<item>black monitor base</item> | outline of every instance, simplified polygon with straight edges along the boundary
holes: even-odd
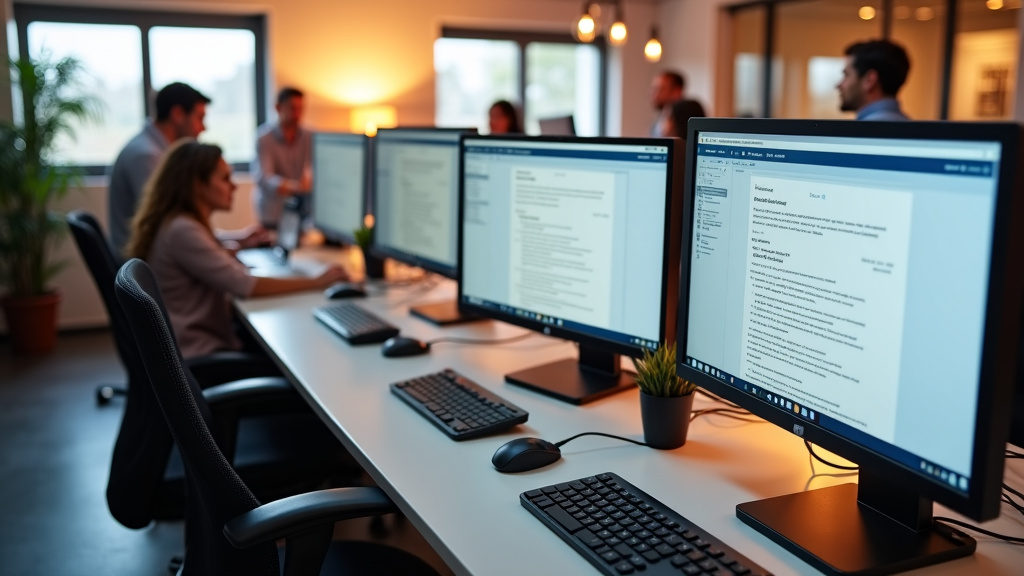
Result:
[[[560,361],[535,367],[506,375],[505,380],[511,384],[518,385],[572,404],[581,405],[630,388],[635,386],[635,376],[627,372],[612,373],[599,371],[586,367],[575,359],[567,359]]]
[[[457,300],[446,301],[417,305],[410,308],[411,314],[438,325],[446,325],[462,323],[474,321],[483,319],[481,317],[469,314],[461,313],[458,308]]]
[[[741,504],[736,507],[737,517],[825,574],[881,575],[909,570],[972,555],[977,545],[972,538],[947,526],[930,520],[931,502],[927,503],[928,519],[923,521],[930,529],[915,530],[859,502],[857,483],[836,486]]]

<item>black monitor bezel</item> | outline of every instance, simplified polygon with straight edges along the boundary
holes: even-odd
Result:
[[[418,267],[437,274],[447,278],[456,278],[461,260],[458,254],[454,266],[449,266],[381,243],[378,234],[374,234],[371,251],[375,255],[390,258],[408,265]],[[380,128],[375,138],[370,166],[372,182],[371,194],[375,218],[379,218],[378,180],[377,175],[378,160],[380,156],[377,147],[379,135],[396,132],[449,133],[467,134],[476,133],[476,128],[448,128],[424,126],[410,127]],[[461,176],[461,153],[457,153],[456,161],[460,164],[457,173],[457,178]],[[459,193],[457,185],[454,190],[456,197]]]
[[[463,263],[463,251],[465,196],[464,160],[467,140],[512,141],[520,142],[525,141],[549,143],[668,146],[667,181],[668,192],[665,199],[665,207],[662,226],[667,232],[663,248],[662,273],[661,325],[659,331],[662,342],[675,342],[676,297],[678,290],[681,228],[683,156],[682,141],[676,138],[620,138],[598,137],[497,135],[467,135],[462,138],[460,144],[459,202],[458,223],[458,262]],[[647,348],[637,345],[625,344],[596,337],[558,326],[473,304],[464,294],[463,271],[460,265],[458,276],[458,304],[460,312],[498,320],[545,334],[601,349],[612,353],[640,357]]]
[[[681,271],[677,334],[677,374],[789,431],[802,430],[801,437],[854,462],[883,474],[893,482],[977,520],[993,519],[999,514],[1004,452],[1009,426],[1009,405],[1013,390],[1022,281],[1022,269],[1012,263],[1021,261],[1022,234],[1009,226],[1012,220],[1021,229],[1024,202],[1013,198],[1014,192],[1024,189],[1024,171],[1014,171],[1015,166],[1024,165],[1019,145],[1020,127],[1010,124],[927,122],[898,123],[796,120],[698,118],[689,120],[684,192],[686,220],[683,225]],[[696,149],[698,137],[704,132],[778,135],[852,137],[891,139],[987,141],[999,141],[1003,148],[999,171],[999,187],[995,217],[980,381],[993,383],[980,386],[977,411],[971,482],[967,495],[951,490],[942,483],[931,481],[897,463],[773,404],[744,392],[686,364],[687,321],[689,293],[687,289],[691,262],[690,241],[692,237]]]
[[[360,140],[363,148],[363,176],[360,188],[360,210],[363,218],[367,212],[367,194],[370,164],[370,155],[369,138],[364,134],[360,134],[344,132],[337,132],[317,131],[312,134],[311,151],[311,164],[313,172],[313,188],[311,202],[311,210],[314,227],[321,231],[325,237],[333,241],[343,242],[347,244],[355,244],[355,230],[341,230],[329,224],[325,224],[318,215],[317,206],[317,170],[315,149],[317,139],[323,137],[350,137],[354,140]]]

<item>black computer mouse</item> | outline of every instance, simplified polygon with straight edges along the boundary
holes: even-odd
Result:
[[[382,346],[381,351],[382,355],[386,357],[401,357],[417,355],[427,353],[430,348],[428,344],[414,338],[395,336],[385,341]]]
[[[505,473],[523,472],[540,468],[551,464],[561,459],[561,453],[559,447],[543,439],[526,437],[513,440],[499,447],[492,457],[492,464],[499,471]]]
[[[328,299],[332,300],[356,297],[365,297],[366,293],[359,285],[350,283],[341,282],[333,284],[324,290],[324,296]]]

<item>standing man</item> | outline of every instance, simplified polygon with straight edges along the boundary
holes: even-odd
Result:
[[[837,86],[840,95],[842,111],[856,111],[856,120],[905,121],[910,119],[902,111],[896,96],[906,79],[910,68],[910,63],[906,52],[901,46],[886,40],[874,40],[852,44],[845,50],[846,60],[842,79]]]
[[[254,195],[254,202],[258,218],[264,228],[276,229],[286,201],[291,197],[300,198],[299,212],[304,221],[310,212],[309,194],[312,186],[311,159],[311,133],[300,126],[304,105],[304,95],[300,90],[290,87],[280,89],[275,106],[279,120],[260,127],[257,142],[257,158],[252,167],[258,186]]]
[[[685,79],[682,74],[672,71],[663,71],[653,80],[650,92],[651,103],[657,114],[656,118],[650,129],[650,135],[654,137],[661,137],[665,134],[664,124],[668,118],[672,105],[677,101],[682,99],[685,91]]]
[[[108,215],[111,248],[116,257],[121,257],[131,231],[131,222],[145,184],[161,160],[170,144],[181,138],[196,138],[205,129],[204,120],[207,105],[211,100],[187,84],[176,82],[166,86],[157,93],[155,104],[156,110],[156,119],[147,123],[143,130],[129,141],[119,154],[110,173],[108,199]]]

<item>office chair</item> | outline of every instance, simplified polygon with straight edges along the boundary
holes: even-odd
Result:
[[[307,490],[325,478],[337,480],[353,473],[351,458],[307,407],[287,381],[280,377],[254,377],[278,372],[269,359],[242,353],[217,353],[188,363],[189,371],[203,384],[208,401],[216,409],[218,439],[226,455],[263,498],[279,497]],[[106,306],[118,354],[129,378],[124,413],[112,456],[106,496],[109,510],[115,519],[128,528],[143,528],[153,520],[181,518],[185,510],[184,472],[158,404],[134,342],[128,320],[115,296],[114,283],[118,266],[96,220],[88,214],[78,211],[67,214],[67,222]]]
[[[390,513],[396,508],[379,488],[343,488],[302,494],[262,505],[232,468],[211,433],[212,413],[196,381],[183,366],[180,352],[169,328],[169,320],[152,271],[142,260],[132,259],[121,268],[116,279],[116,295],[127,317],[153,390],[185,462],[188,497],[186,516],[186,555],[179,574],[281,574],[275,539],[285,538],[284,575],[318,574],[330,548],[334,521]],[[376,543],[339,543],[331,556],[345,563],[346,570],[359,569],[359,574],[437,574],[417,557]]]

